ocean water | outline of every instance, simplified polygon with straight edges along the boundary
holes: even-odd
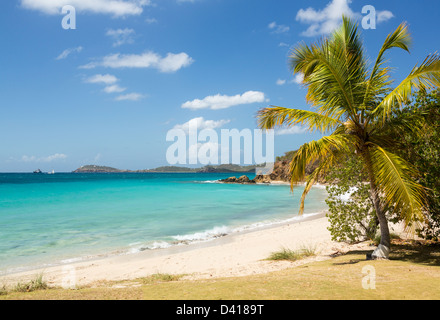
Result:
[[[303,187],[295,187],[293,194],[287,185],[246,185],[217,183],[219,179],[227,178],[233,174],[205,173],[108,173],[93,174],[59,173],[51,174],[5,173],[0,175],[0,275],[4,274],[76,261],[111,254],[129,254],[145,250],[150,250],[199,241],[207,241],[223,235],[278,223],[297,218],[299,202]],[[305,214],[316,214],[328,208],[325,203],[326,193],[324,188],[313,188],[306,199]]]

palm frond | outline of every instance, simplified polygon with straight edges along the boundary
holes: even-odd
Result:
[[[316,130],[322,133],[334,129],[337,125],[342,124],[337,120],[332,118],[315,112],[304,110],[273,106],[271,107],[262,109],[258,111],[257,120],[258,118],[258,126],[262,129],[273,129],[274,127],[283,125],[286,126],[303,125],[308,126],[309,131],[314,131]]]
[[[344,18],[342,27],[334,33],[330,39],[325,39],[320,42],[310,46],[302,45],[298,46],[292,53],[290,57],[291,69],[296,73],[302,73],[304,76],[304,82],[308,88],[306,99],[315,106],[319,108],[319,113],[338,119],[350,117],[354,120],[357,116],[356,105],[358,100],[363,98],[366,69],[366,63],[363,55],[362,44],[359,38],[357,25],[351,20]]]
[[[437,53],[432,55],[428,56],[420,66],[415,66],[410,73],[395,89],[390,92],[372,112],[371,116],[375,118],[380,118],[383,124],[389,119],[390,119],[394,110],[399,108],[410,99],[411,95],[415,93],[415,91],[426,90],[440,86],[440,57]]]
[[[373,143],[368,143],[368,150],[371,159],[371,168],[374,173],[376,184],[385,200],[387,205],[394,207],[394,212],[400,214],[407,227],[424,219],[424,212],[426,205],[426,197],[425,190],[421,185],[414,181],[417,173],[415,169],[408,163],[398,156]]]
[[[290,164],[291,188],[293,188],[294,184],[305,179],[305,175],[307,164],[314,163],[317,161],[322,161],[330,155],[335,155],[338,153],[347,153],[352,145],[352,139],[349,135],[341,134],[334,134],[322,137],[321,139],[303,144],[296,152]]]
[[[387,51],[393,48],[399,48],[408,52],[409,52],[409,47],[411,46],[412,40],[408,29],[408,25],[405,23],[403,23],[398,26],[396,30],[388,35],[381,48],[378,55],[374,66],[372,70],[370,78],[370,82],[376,75],[378,71],[384,63],[384,56]]]
[[[398,26],[396,30],[388,35],[383,44],[376,59],[367,84],[363,101],[363,105],[364,107],[370,104],[378,96],[382,96],[385,88],[392,83],[389,80],[389,72],[390,68],[383,66],[385,62],[384,59],[385,53],[392,48],[399,48],[408,52],[412,41],[408,28],[407,23],[403,23]]]
[[[341,154],[335,151],[329,154],[324,160],[322,160],[318,167],[308,176],[306,180],[306,184],[303,192],[301,196],[300,203],[299,215],[303,215],[305,206],[305,200],[307,195],[320,176],[324,176],[328,170],[338,162],[339,156]]]

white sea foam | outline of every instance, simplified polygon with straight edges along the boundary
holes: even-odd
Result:
[[[81,260],[85,260],[85,258],[83,257],[74,257],[76,258],[72,258],[61,260],[62,265],[63,264],[68,264],[83,261]]]
[[[236,232],[251,231],[257,229],[269,227],[298,221],[317,215],[322,214],[322,212],[319,212],[315,213],[311,213],[305,214],[301,216],[295,216],[287,219],[277,220],[279,219],[272,220],[268,220],[254,223],[238,227],[232,230],[232,233]]]
[[[287,219],[279,220],[269,220],[257,222],[240,226],[234,228],[225,226],[218,226],[208,230],[185,235],[178,235],[171,237],[177,240],[172,244],[176,245],[195,243],[196,242],[208,241],[231,234],[255,230],[282,224],[287,223],[292,223],[298,221],[317,215],[322,214],[322,212],[317,212],[315,213],[311,213],[305,214],[301,216],[295,216]],[[171,244],[167,243],[169,247]]]
[[[126,253],[128,254],[132,254],[147,250],[163,249],[172,246],[172,244],[168,242],[164,241],[154,241],[154,242],[146,244],[141,242],[138,242],[130,244],[130,247]]]
[[[206,181],[202,181],[202,183],[218,183],[221,181],[217,180],[204,180]]]
[[[215,227],[209,230],[204,231],[186,235],[177,235],[172,238],[176,239],[179,242],[184,242],[182,243],[191,242],[204,241],[217,238],[225,235],[230,233],[231,229],[225,226],[218,226],[220,227]]]
[[[171,244],[165,241],[156,241],[146,247],[148,247],[148,249],[158,249],[167,248],[171,246]]]

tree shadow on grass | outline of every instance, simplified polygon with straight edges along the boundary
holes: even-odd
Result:
[[[408,240],[393,240],[390,256],[390,260],[405,261],[414,263],[419,264],[433,266],[440,266],[440,243],[436,242]]]
[[[430,266],[440,266],[440,243],[436,242],[394,239],[392,243],[389,259],[395,261],[403,261]],[[336,265],[345,265],[358,263],[362,261],[366,261],[366,255],[371,254],[373,250],[352,250],[343,255],[348,257],[349,255],[357,256],[361,255],[365,257],[361,259],[357,258],[342,262],[334,263]]]
[[[355,256],[359,256],[360,255],[365,257],[367,253],[371,252],[368,250],[357,250],[355,251],[350,251],[344,254],[343,255],[347,257],[351,255]],[[338,262],[334,262],[333,265],[346,265],[355,264],[360,262],[365,261],[365,259],[355,258],[356,259],[351,259],[348,261]]]

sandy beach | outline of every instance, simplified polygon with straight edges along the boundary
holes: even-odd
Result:
[[[102,281],[128,280],[147,276],[158,273],[175,274],[186,274],[185,279],[199,279],[240,276],[265,273],[292,267],[297,265],[319,260],[330,259],[332,255],[346,252],[354,247],[332,241],[330,233],[327,229],[329,223],[324,213],[308,217],[304,217],[295,222],[263,229],[228,235],[208,242],[177,246],[165,249],[149,250],[132,254],[121,255],[47,268],[43,270],[36,270],[4,276],[0,279],[0,283],[7,285],[34,279],[37,274],[43,273],[43,279],[51,286],[71,287],[89,285]],[[270,254],[283,248],[294,250],[300,249],[306,247],[315,248],[318,255],[295,262],[265,260]],[[374,249],[365,244],[357,244],[355,248],[367,248]]]

